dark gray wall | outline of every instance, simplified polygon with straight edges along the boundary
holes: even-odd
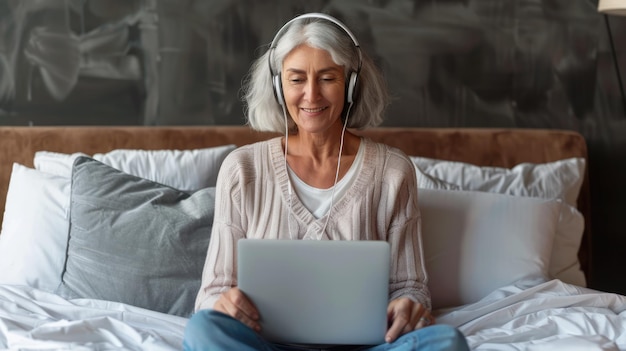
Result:
[[[243,124],[239,87],[252,59],[264,50],[278,28],[296,14],[312,11],[325,11],[345,21],[358,37],[363,48],[384,68],[394,99],[384,125],[435,127],[509,127],[566,129],[579,131],[587,138],[590,154],[595,262],[593,287],[626,294],[626,283],[619,271],[626,265],[625,199],[626,195],[626,108],[621,96],[608,33],[612,33],[622,77],[626,78],[626,18],[606,17],[597,13],[595,0],[326,0],[286,0],[268,1],[236,0],[24,0],[18,1],[0,0],[0,125],[117,125],[121,124],[162,125]]]

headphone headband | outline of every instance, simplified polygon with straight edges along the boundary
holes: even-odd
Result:
[[[273,54],[279,40],[291,24],[295,21],[309,18],[316,19],[324,19],[334,24],[343,30],[351,39],[355,47],[359,57],[358,66],[356,72],[352,72],[348,80],[347,93],[347,100],[349,104],[353,104],[353,97],[358,75],[360,72],[362,64],[362,54],[360,46],[354,34],[341,22],[337,19],[329,15],[322,13],[308,13],[296,17],[287,22],[278,30],[271,43],[268,54],[268,63],[275,91],[275,95],[277,100],[280,105],[284,104],[282,93],[282,85],[280,81],[280,72],[275,72],[272,66]]]
[[[361,55],[360,45],[354,34],[341,22],[334,17],[323,13],[308,13],[296,17],[292,19],[283,25],[276,34],[272,41],[269,49],[270,53],[269,52],[270,71],[274,74],[271,64],[273,58],[272,55],[273,51],[276,47],[278,41],[291,24],[296,21],[309,18],[316,19],[324,19],[336,25],[342,29],[351,39],[354,45],[357,49],[359,57],[359,62],[357,71],[360,71],[362,59],[362,53]]]

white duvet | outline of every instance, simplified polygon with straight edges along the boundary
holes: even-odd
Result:
[[[470,347],[474,350],[527,350],[531,351],[546,350],[588,351],[601,350],[626,350],[626,296],[600,292],[563,283],[558,280],[541,283],[526,280],[497,290],[477,303],[444,313],[438,317],[438,322],[456,326],[467,336]]]
[[[456,326],[466,335],[471,348],[477,350],[586,350],[626,350],[626,297],[568,285],[557,280],[542,282],[526,280],[497,290],[479,302],[448,311],[439,311],[438,322]],[[186,319],[112,302],[84,299],[67,301],[53,294],[22,286],[0,286],[0,349],[7,350],[181,350]]]
[[[0,349],[13,350],[181,350],[184,330],[187,319],[112,302],[84,299],[67,301],[55,295],[23,286],[12,286],[0,285]]]

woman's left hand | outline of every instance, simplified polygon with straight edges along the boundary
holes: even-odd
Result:
[[[405,297],[393,300],[389,303],[387,311],[389,326],[388,330],[385,336],[385,341],[388,343],[395,341],[399,336],[420,328],[430,325],[434,323],[434,319],[428,310],[423,305]]]

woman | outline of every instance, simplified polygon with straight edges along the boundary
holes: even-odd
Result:
[[[245,238],[348,240],[387,240],[394,256],[390,276],[388,315],[389,327],[385,337],[387,344],[366,348],[373,350],[467,350],[467,343],[459,332],[449,326],[429,326],[435,321],[430,312],[430,300],[422,258],[419,210],[417,204],[417,183],[413,164],[401,151],[353,134],[347,128],[362,128],[379,125],[388,100],[383,76],[368,57],[362,53],[355,37],[341,22],[324,14],[306,14],[290,21],[279,30],[268,51],[254,63],[244,87],[249,125],[256,130],[285,132],[285,136],[239,148],[230,154],[221,166],[217,187],[215,219],[200,291],[196,303],[196,314],[190,319],[185,336],[185,348],[189,350],[211,349],[244,350],[302,350],[307,346],[271,344],[259,336],[259,314],[254,305],[236,286],[235,251],[237,239]]]

